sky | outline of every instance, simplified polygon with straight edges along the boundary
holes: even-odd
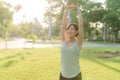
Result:
[[[5,1],[13,5],[14,6],[18,5],[19,3],[22,7],[22,9],[14,14],[13,16],[14,22],[12,23],[17,24],[18,24],[22,21],[33,21],[33,18],[38,18],[38,19],[42,24],[42,20],[44,16],[45,15],[43,15],[46,9],[44,8],[48,5],[46,1],[47,0],[2,0]],[[104,3],[105,0],[90,0],[93,1],[100,2]]]
[[[13,5],[14,6],[18,5],[19,3],[22,7],[22,9],[21,9],[13,15],[14,22],[12,23],[16,24],[20,23],[22,21],[33,21],[33,18],[38,18],[39,21],[42,22],[43,15],[45,11],[45,7],[47,6],[47,2],[44,0],[2,0],[5,1]]]
[[[90,1],[100,2],[104,3],[106,1],[104,0],[92,0]]]

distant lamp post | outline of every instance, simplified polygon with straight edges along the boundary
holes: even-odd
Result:
[[[103,24],[104,31],[103,33],[104,45],[106,41],[106,26],[104,22]]]
[[[4,40],[5,37],[5,25],[6,21],[4,20],[2,20],[2,29],[3,31],[2,36]]]
[[[52,11],[51,0],[49,0],[50,6],[50,14],[49,21],[48,34],[48,39],[51,40],[51,36],[52,24]]]
[[[2,20],[2,25],[3,31],[3,35],[2,35],[5,42],[5,47],[7,50],[7,46],[6,37],[6,32],[5,27],[6,21],[4,20]]]

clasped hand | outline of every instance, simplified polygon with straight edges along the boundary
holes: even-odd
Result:
[[[72,4],[68,6],[67,5],[67,9],[74,10],[72,9],[77,9],[77,6],[73,4]]]

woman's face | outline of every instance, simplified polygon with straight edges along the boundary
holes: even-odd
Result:
[[[74,38],[76,34],[76,31],[73,25],[71,25],[67,30],[67,37],[70,38]]]

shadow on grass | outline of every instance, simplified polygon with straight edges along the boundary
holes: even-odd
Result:
[[[2,64],[1,68],[7,68],[11,66],[16,62],[18,61],[16,60],[12,60],[8,61],[3,65]]]
[[[25,60],[26,58],[23,56],[20,57],[21,60]]]
[[[97,55],[97,58],[104,59],[105,59],[105,61],[117,63],[120,63],[120,59],[115,58],[115,57],[119,57],[120,55],[120,51],[114,51],[116,52],[109,51],[105,51],[101,52],[99,51],[97,52],[95,51],[92,53],[96,54],[100,54],[102,55]]]
[[[115,71],[119,73],[120,73],[120,70],[117,69],[110,66],[98,61],[95,59],[87,57],[83,57],[85,58],[92,61],[93,62],[94,62],[105,67]]]
[[[22,54],[24,53],[17,53],[16,55],[8,56],[5,57],[0,59],[0,61],[2,61],[6,60],[8,61],[4,63],[1,67],[2,68],[7,68],[11,66],[15,63],[20,59],[21,60],[25,60],[27,58]],[[24,54],[31,55],[33,53],[27,52]],[[17,60],[12,60],[15,59],[16,59],[17,57]]]
[[[0,57],[0,61],[8,60],[11,59],[15,58],[20,57],[21,60],[25,60],[25,56],[23,54],[31,55],[33,53],[29,52],[25,52],[27,53],[16,53],[16,55],[12,55],[1,58]]]
[[[120,60],[116,59],[107,59],[109,60],[105,60],[109,62],[120,63]]]
[[[110,51],[106,51],[100,52],[101,51],[98,52],[94,51],[94,53],[99,54],[100,54],[102,55],[97,57],[100,58],[111,58],[115,57],[120,56],[120,51],[116,51],[114,52]]]
[[[5,60],[12,59],[16,57],[18,57],[22,55],[21,53],[17,53],[16,55],[8,56],[5,57],[0,59],[0,61]]]

